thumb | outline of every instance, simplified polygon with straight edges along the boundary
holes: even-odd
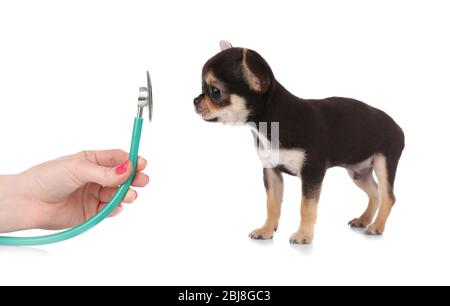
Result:
[[[100,166],[96,164],[86,160],[82,160],[76,169],[77,177],[83,184],[93,182],[103,186],[111,187],[115,187],[125,182],[129,177],[132,171],[132,164],[130,160],[124,162],[118,166],[113,168],[109,167]]]

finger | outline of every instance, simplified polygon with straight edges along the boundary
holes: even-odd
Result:
[[[83,159],[79,159],[76,163],[72,164],[72,171],[71,171],[78,180],[78,183],[82,185],[87,183],[92,182],[99,184],[102,186],[115,187],[125,182],[130,175],[132,171],[132,166],[131,161],[125,161],[120,165],[114,168],[100,166],[96,164]]]
[[[149,177],[145,174],[141,172],[138,172],[136,173],[131,185],[134,187],[145,187],[149,182]]]
[[[146,158],[145,160],[144,158],[139,156],[138,159],[136,170],[137,171],[142,171],[146,168],[147,164]]]
[[[103,203],[105,203],[109,202],[118,188],[116,187],[104,187],[100,189],[99,194],[98,200]]]
[[[124,208],[123,209],[123,204],[121,203],[109,214],[108,218],[112,217],[116,217],[117,216],[121,213],[123,212]]]
[[[122,212],[124,208],[122,203],[120,203],[108,216],[108,218],[117,216],[118,215]],[[98,207],[98,211],[99,211],[105,207],[107,203],[101,203]]]
[[[102,166],[109,167],[113,167],[128,159],[128,153],[122,150],[118,149],[113,149],[111,150],[88,150],[80,152],[79,155],[83,158],[91,162]]]
[[[117,188],[111,187],[104,187],[100,190],[99,194],[99,198],[98,200],[103,203],[106,203],[110,201],[114,194],[117,190]],[[137,193],[134,189],[129,189],[125,195],[122,201],[126,203],[132,203],[137,197]]]
[[[138,193],[134,190],[133,189],[129,189],[126,194],[122,201],[122,202],[126,203],[130,203],[134,202],[137,198],[138,197]]]
[[[114,167],[118,165],[129,158],[129,153],[119,149],[114,149],[110,150],[93,150],[83,151],[79,153],[81,157],[93,163],[97,164],[101,166],[110,167]],[[143,158],[139,156],[137,166],[137,171],[141,171],[146,168],[147,161]]]

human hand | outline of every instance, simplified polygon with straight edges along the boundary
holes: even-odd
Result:
[[[2,177],[2,189],[9,188],[0,199],[0,215],[0,232],[19,230],[32,228],[51,229],[62,229],[79,225],[97,213],[109,201],[120,184],[125,183],[132,171],[132,163],[128,159],[128,153],[121,150],[105,150],[103,151],[85,151],[72,155],[49,161],[31,168],[20,174],[6,178]],[[149,177],[141,172],[146,166],[146,161],[139,156],[135,177],[131,185],[135,187],[145,187],[149,181]],[[130,188],[123,199],[123,203],[132,203],[137,197],[137,192]],[[110,216],[115,216],[123,210],[122,202]]]

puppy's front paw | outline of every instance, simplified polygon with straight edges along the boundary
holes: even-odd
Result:
[[[384,230],[384,226],[373,223],[366,228],[365,233],[365,234],[370,235],[379,235],[383,234]]]
[[[289,240],[291,244],[311,244],[313,240],[313,236],[314,236],[312,232],[305,232],[300,230],[291,235],[290,240]]]
[[[275,230],[268,227],[261,227],[263,228],[256,229],[249,234],[249,236],[251,239],[264,240],[271,239],[273,238],[273,234]]]
[[[370,220],[365,219],[361,217],[357,218],[355,218],[348,222],[348,224],[350,227],[365,228],[368,224],[369,226]]]

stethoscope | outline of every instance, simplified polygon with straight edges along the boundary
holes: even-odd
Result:
[[[152,108],[153,104],[152,95],[152,87],[149,73],[147,70],[147,87],[140,87],[137,106],[138,108],[137,115],[134,120],[131,144],[129,155],[129,159],[132,163],[133,167],[132,172],[127,181],[120,186],[107,204],[95,215],[82,224],[60,232],[48,235],[31,237],[12,237],[0,236],[0,245],[28,246],[49,244],[58,242],[72,238],[81,234],[92,228],[108,216],[119,204],[122,201],[130,186],[135,174],[142,128],[144,108],[148,107],[149,121],[152,119]]]

